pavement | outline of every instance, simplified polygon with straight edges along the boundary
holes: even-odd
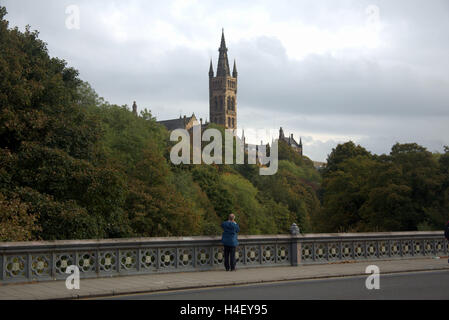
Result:
[[[367,276],[344,277],[306,280],[298,280],[259,284],[243,285],[197,289],[180,290],[172,291],[105,297],[97,299],[118,300],[146,300],[161,301],[186,300],[190,301],[201,300],[240,301],[253,300],[257,301],[276,300],[286,301],[291,300],[420,300],[449,300],[449,270],[432,271],[397,273],[380,275],[377,289],[368,290],[366,286]],[[217,314],[223,311],[223,307],[216,307]]]
[[[65,285],[65,281],[57,281],[20,284],[0,284],[0,300],[37,300],[60,299],[70,299],[106,297],[129,294],[136,294],[176,290],[200,288],[233,286],[237,285],[270,283],[282,281],[288,281],[312,279],[322,279],[340,277],[351,277],[365,275],[366,266],[373,265],[378,266],[381,274],[388,274],[423,271],[449,270],[448,258],[437,259],[433,258],[423,258],[421,259],[407,259],[384,261],[371,261],[327,264],[274,267],[240,269],[235,272],[217,271],[189,272],[141,275],[106,278],[80,279],[80,290],[68,290]]]

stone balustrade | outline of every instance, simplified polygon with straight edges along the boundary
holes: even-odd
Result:
[[[0,242],[0,283],[42,281],[67,279],[66,268],[71,265],[78,266],[81,278],[122,276],[123,275],[212,270],[223,268],[223,249],[219,237],[199,237],[142,238],[126,239],[51,241],[28,242]],[[293,224],[290,235],[277,235],[239,236],[240,244],[236,251],[237,268],[281,266],[363,260],[414,258],[430,256],[447,256],[449,252],[448,243],[444,238],[443,232],[407,232],[373,233],[319,234],[309,234],[301,235],[297,226]]]

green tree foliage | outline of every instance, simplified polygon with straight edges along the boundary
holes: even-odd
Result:
[[[275,217],[278,222],[283,221],[282,225],[278,225],[278,230],[282,230],[286,232],[293,222],[298,223],[302,230],[306,232],[311,232],[311,217],[320,210],[320,204],[316,194],[316,190],[320,179],[316,170],[312,167],[304,166],[300,167],[289,161],[282,159],[279,163],[279,168],[277,174],[270,176],[259,176],[255,177],[254,182],[265,198],[271,199],[289,209],[288,213],[284,210],[280,210],[285,215]]]
[[[273,216],[267,210],[258,200],[257,197],[259,191],[247,180],[240,175],[230,174],[225,174],[223,177],[223,185],[230,195],[233,200],[232,211],[237,214],[242,233],[251,234],[257,234],[264,233],[268,234],[272,233],[276,233],[277,230]]]
[[[359,145],[356,146],[352,141],[350,141],[343,144],[339,144],[337,147],[333,149],[330,155],[328,155],[327,162],[326,166],[323,171],[323,177],[330,173],[337,170],[340,164],[347,159],[352,158],[357,156],[361,156],[370,157],[371,155],[367,150]]]
[[[124,214],[118,205],[123,199],[122,181],[120,173],[106,167],[97,167],[91,163],[97,156],[98,142],[101,138],[101,129],[98,122],[78,103],[79,97],[78,87],[81,83],[76,70],[67,67],[64,61],[49,57],[46,46],[38,37],[38,33],[30,31],[28,26],[23,34],[17,28],[8,30],[8,23],[3,18],[6,13],[6,9],[0,8],[0,37],[2,45],[0,49],[0,107],[0,138],[1,160],[7,169],[2,168],[0,191],[6,198],[6,203],[21,201],[20,208],[27,208],[27,212],[32,213],[33,221],[37,221],[39,228],[30,228],[33,238],[98,237],[120,235],[127,235],[118,232],[122,227],[118,226]],[[80,221],[86,221],[90,224],[94,223],[98,228],[87,228],[82,232],[78,231],[74,234],[62,229],[56,221],[61,221],[70,216],[83,217]],[[82,228],[80,224],[74,230]]]
[[[373,156],[362,148],[351,143],[347,143],[337,147],[329,157],[331,163],[325,172],[322,186],[323,192],[323,210],[314,217],[313,223],[316,230],[329,232],[342,231],[397,231],[434,229],[441,230],[449,218],[448,203],[448,189],[447,178],[448,150],[437,158],[423,147],[416,144],[397,144],[393,146],[390,155]]]
[[[220,234],[221,230],[220,228],[221,220],[216,213],[213,204],[206,194],[194,180],[191,173],[187,170],[174,170],[173,174],[170,176],[173,184],[174,184],[176,189],[184,198],[184,199],[192,204],[192,210],[198,215],[200,219],[198,223],[198,234],[207,235],[216,235]]]
[[[34,239],[32,233],[40,228],[36,224],[37,215],[30,214],[29,209],[29,205],[23,202],[18,197],[11,197],[7,200],[4,195],[0,193],[0,239],[4,241],[25,241]]]
[[[274,176],[259,176],[259,165],[173,165],[168,158],[173,145],[165,128],[157,123],[150,110],[145,109],[138,115],[133,114],[128,107],[111,104],[102,99],[89,84],[79,79],[77,71],[67,66],[64,60],[49,57],[46,46],[28,26],[24,32],[8,27],[5,8],[0,8],[0,240],[72,239],[147,236],[216,235],[221,233],[220,224],[231,212],[236,213],[242,234],[287,233],[292,223],[298,223],[303,232],[378,231],[440,229],[449,218],[449,148],[442,154],[433,154],[417,144],[396,144],[389,155],[375,156],[362,147],[351,142],[339,145],[329,154],[327,166],[320,175],[309,159],[297,153],[283,141],[279,142],[279,170]],[[209,125],[221,132],[224,138],[224,127]]]
[[[222,220],[227,219],[228,214],[234,210],[233,204],[236,200],[226,187],[223,186],[223,175],[221,175],[218,167],[213,165],[200,165],[193,168],[192,173],[193,179],[202,189],[210,200],[218,217]]]
[[[283,140],[279,140],[278,143],[278,159],[281,160],[286,160],[291,162],[301,167],[312,167],[313,165],[312,161],[306,157],[300,155]]]
[[[1,38],[0,63],[2,70],[0,77],[0,163],[0,189],[3,214],[1,221],[2,226],[11,225],[8,233],[2,231],[0,240],[125,237],[136,235],[146,236],[202,234],[200,221],[206,212],[196,209],[195,199],[208,203],[200,189],[190,198],[179,191],[165,157],[168,146],[168,134],[165,129],[158,125],[149,111],[145,109],[138,118],[124,106],[110,105],[97,95],[89,85],[79,79],[77,71],[67,67],[64,61],[49,57],[45,44],[38,39],[38,33],[30,31],[28,26],[24,34],[17,29],[8,29],[8,23],[3,18],[7,11],[1,7],[0,34]]]

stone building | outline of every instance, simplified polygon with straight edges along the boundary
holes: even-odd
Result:
[[[325,168],[327,164],[326,162],[316,161],[312,161],[314,166],[316,169],[320,169]]]
[[[189,130],[193,128],[195,126],[200,125],[200,123],[197,119],[194,113],[193,113],[191,117],[186,117],[184,114],[184,117],[180,117],[176,119],[165,120],[163,121],[158,121],[158,123],[164,125],[168,131],[172,131],[176,129],[182,129]],[[201,118],[200,121],[202,121]]]
[[[228,129],[237,129],[237,76],[238,76],[235,59],[234,62],[233,71],[231,77],[226,45],[225,41],[224,32],[223,30],[219,52],[219,56],[216,75],[214,76],[212,61],[210,62],[209,79],[209,115],[210,122],[221,125]]]
[[[284,132],[282,126],[279,131],[279,140],[283,140],[284,141],[292,148],[298,153],[302,156],[303,154],[303,149],[302,140],[300,137],[299,144],[294,138],[292,133],[289,137],[285,137]]]

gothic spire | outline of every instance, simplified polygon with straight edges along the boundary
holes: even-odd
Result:
[[[225,49],[227,50],[225,42],[224,29],[223,27],[222,29],[222,33],[221,42],[220,49]]]
[[[217,77],[231,76],[230,75],[230,70],[228,60],[227,51],[224,34],[224,30],[223,28],[222,33],[221,44],[219,50],[219,55],[217,71]]]
[[[210,64],[209,77],[213,77],[214,75],[213,67],[212,63],[212,59],[211,58]]]
[[[283,139],[284,137],[284,132],[282,127],[280,127],[279,134],[279,139]]]
[[[238,74],[236,66],[236,60],[234,59],[233,74],[232,76],[235,78],[237,78]]]

